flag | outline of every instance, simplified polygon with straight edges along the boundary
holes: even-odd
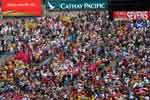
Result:
[[[16,53],[15,58],[15,59],[23,61],[26,65],[27,64],[29,63],[29,56],[26,52],[22,51],[20,51]]]

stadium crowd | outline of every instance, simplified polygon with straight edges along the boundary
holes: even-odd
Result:
[[[13,56],[9,58],[3,66],[0,66],[0,100],[150,100],[150,63],[146,52],[145,43],[145,35],[149,30],[149,21],[146,21],[147,25],[143,28],[134,27],[134,21],[111,21],[107,13],[105,12],[88,12],[84,13],[81,13],[76,16],[59,15],[52,17],[42,17],[34,19],[23,19],[8,21],[0,25],[0,37],[10,37],[13,39],[5,41],[5,39],[1,41],[1,52],[10,52],[14,54]],[[45,61],[46,60],[45,64],[40,64]]]

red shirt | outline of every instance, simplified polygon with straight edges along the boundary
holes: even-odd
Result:
[[[23,97],[20,95],[15,95],[13,99],[14,100],[22,100]]]

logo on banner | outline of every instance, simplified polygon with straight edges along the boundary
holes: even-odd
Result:
[[[146,11],[142,11],[144,12],[140,11],[134,12],[135,11],[131,12],[127,12],[127,14],[128,18],[133,20],[134,18],[134,20],[139,19],[148,19],[148,12]]]
[[[67,9],[70,10],[79,9],[77,10],[81,9],[83,10],[84,9],[103,9],[107,8],[107,3],[108,5],[107,0],[48,0],[44,3],[46,3],[47,8],[53,10],[53,9],[57,9],[60,10],[58,9],[65,10]]]
[[[114,19],[121,20],[137,20],[142,19],[146,20],[149,19],[149,14],[150,12],[148,11],[117,11],[113,12],[113,15]]]
[[[55,8],[49,1],[48,3],[49,9],[53,10]]]
[[[41,0],[2,0],[3,4],[2,2],[2,15],[5,16],[40,16],[42,15],[42,11]]]

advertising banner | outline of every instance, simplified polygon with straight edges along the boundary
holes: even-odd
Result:
[[[2,14],[1,7],[1,0],[0,1],[0,18]]]
[[[42,13],[41,0],[2,0],[2,15],[5,16],[41,16]]]
[[[114,16],[112,17],[116,20],[132,20],[145,19],[145,20],[150,19],[150,11],[114,11],[112,16]]]
[[[107,8],[108,1],[106,0],[47,0],[45,3],[47,9],[50,10],[79,10],[94,9],[103,9]]]

